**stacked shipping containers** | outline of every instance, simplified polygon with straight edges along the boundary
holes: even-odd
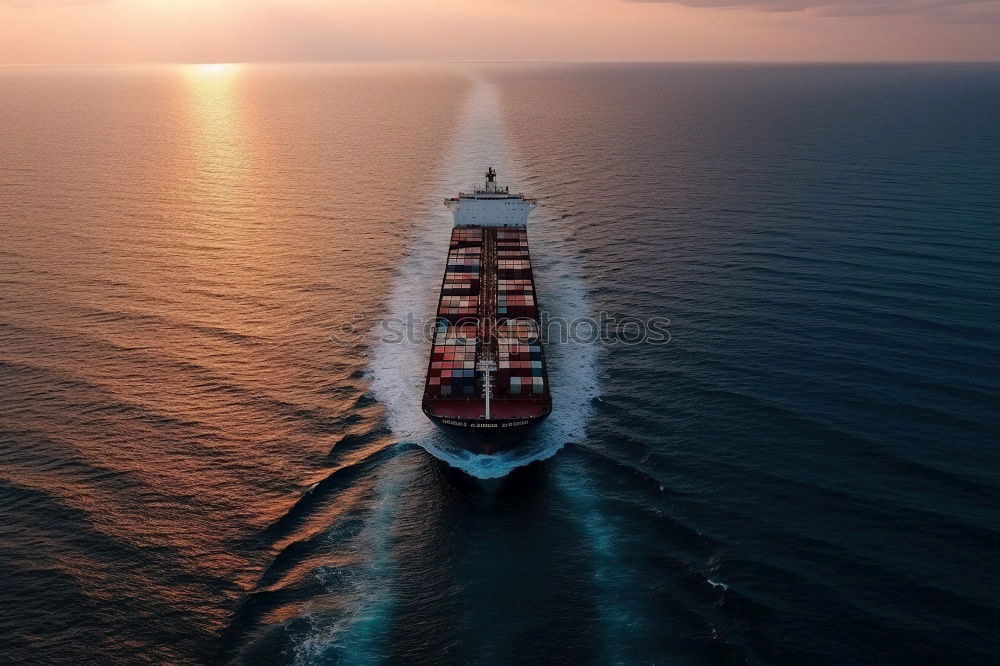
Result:
[[[497,314],[501,317],[522,317],[537,318],[534,296],[527,237],[526,232],[520,229],[499,229],[497,235],[498,290]]]
[[[477,316],[480,285],[480,260],[482,244],[482,230],[478,228],[454,228],[452,234],[447,265],[438,312],[438,317],[426,390],[440,397],[472,397],[477,394],[475,372],[478,326],[469,321]]]
[[[438,311],[438,318],[426,391],[438,397],[478,397],[479,389],[476,374],[478,323],[483,228],[457,227],[453,231]],[[546,392],[544,366],[537,321],[538,314],[526,234],[523,229],[503,228],[496,230],[497,371],[494,398],[541,396]]]
[[[522,229],[499,229],[497,233],[498,289],[497,315],[501,322],[498,328],[498,377],[497,388],[511,396],[523,396],[540,395],[545,391],[543,361],[537,323],[538,313],[534,295],[533,282],[526,231]]]
[[[498,347],[499,361],[498,366],[499,380],[496,384],[500,390],[506,389],[510,396],[543,394],[544,388],[544,376],[541,346],[539,341],[537,324],[532,320],[521,319],[516,321],[509,321],[499,326]]]
[[[532,284],[531,280],[519,279],[499,279],[497,293],[497,314],[501,316],[516,317],[533,317],[535,313],[535,303]]]
[[[453,326],[444,321],[439,320],[432,351],[431,365],[428,375],[428,391],[441,397],[450,396],[456,397],[461,396],[473,397],[476,393],[475,363],[478,328],[473,324]]]
[[[438,316],[443,317],[454,324],[475,317],[478,311],[478,301],[482,238],[482,230],[477,228],[456,228],[453,232],[450,246],[444,283],[442,287],[442,297],[439,304]]]

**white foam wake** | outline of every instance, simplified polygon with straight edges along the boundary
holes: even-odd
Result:
[[[601,663],[625,664],[641,661],[633,656],[652,629],[646,625],[643,618],[647,617],[636,592],[644,590],[643,573],[627,563],[628,534],[623,532],[604,508],[600,490],[585,467],[578,461],[556,467],[554,477],[573,510],[572,516],[577,522],[591,549],[589,559],[591,575],[598,594],[597,612],[600,620],[596,630],[603,650]]]
[[[317,572],[317,577],[329,593],[346,601],[344,613],[332,615],[321,610],[303,615],[311,627],[295,646],[294,663],[298,666],[330,663],[350,665],[363,665],[381,663],[384,649],[389,637],[396,600],[392,586],[398,570],[392,553],[401,494],[411,485],[415,469],[406,458],[394,457],[379,471],[370,509],[356,538],[346,542],[340,526],[332,526],[330,535],[331,545],[341,551],[354,553],[359,563],[355,566],[323,568]]]
[[[554,411],[529,442],[516,451],[494,456],[476,455],[455,446],[421,413],[420,402],[430,343],[417,335],[403,341],[385,341],[385,329],[376,327],[375,335],[384,338],[374,343],[368,370],[374,397],[386,407],[389,426],[398,438],[416,443],[441,460],[478,478],[497,478],[507,475],[512,469],[552,456],[566,443],[583,437],[592,399],[597,395],[597,349],[590,343],[554,343],[546,347]],[[490,165],[496,168],[502,182],[519,191],[526,177],[504,128],[497,86],[485,79],[474,75],[454,142],[435,181],[435,202],[472,187]],[[400,267],[387,308],[387,320],[425,322],[433,317],[439,282],[452,225],[451,213],[442,205],[434,205],[414,221],[409,254]],[[579,264],[565,247],[569,234],[540,208],[534,214],[528,228],[534,239],[532,253],[541,304],[554,316],[570,319],[590,314]]]

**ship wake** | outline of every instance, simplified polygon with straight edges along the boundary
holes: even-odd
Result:
[[[527,178],[503,125],[499,92],[496,85],[482,77],[474,76],[454,141],[434,182],[428,206],[416,217],[408,254],[397,271],[384,322],[407,322],[407,335],[399,336],[384,323],[375,329],[376,341],[371,352],[368,372],[373,397],[386,407],[388,425],[400,440],[416,443],[434,456],[472,476],[484,479],[504,477],[514,469],[552,456],[566,443],[581,440],[597,390],[597,348],[589,342],[553,340],[545,347],[554,412],[527,442],[512,451],[497,455],[476,455],[450,442],[423,414],[420,404],[431,341],[422,334],[422,323],[433,319],[440,277],[452,226],[451,213],[439,202],[459,191],[471,189],[470,183],[490,165],[519,190]],[[591,312],[579,262],[569,248],[569,233],[541,207],[533,216],[529,226],[541,305],[549,317],[567,322]]]

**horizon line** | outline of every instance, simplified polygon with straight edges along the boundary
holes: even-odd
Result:
[[[175,66],[222,64],[229,65],[321,65],[344,64],[713,64],[736,65],[879,65],[896,64],[900,65],[965,64],[1000,64],[1000,59],[876,59],[860,60],[838,59],[763,59],[759,60],[745,59],[695,59],[590,58],[514,59],[459,59],[411,58],[407,59],[354,59],[298,60],[265,59],[259,60],[215,60],[107,62],[0,63],[0,68],[43,68]]]

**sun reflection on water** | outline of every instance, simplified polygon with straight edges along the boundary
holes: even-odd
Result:
[[[189,66],[194,69],[196,73],[203,75],[216,75],[230,73],[239,70],[241,66],[237,63],[207,63],[193,65]]]
[[[184,155],[183,171],[177,173],[176,214],[171,221],[177,233],[175,241],[163,249],[169,254],[177,276],[182,283],[208,285],[218,292],[259,292],[255,269],[266,262],[265,245],[260,242],[258,220],[265,219],[260,215],[259,162],[254,157],[253,123],[248,100],[248,71],[243,67],[235,64],[183,65],[179,72],[182,101],[181,130],[177,132]],[[232,305],[226,308],[205,309],[195,324],[247,336],[257,335],[257,331],[248,322],[248,313]],[[249,357],[232,352],[216,370],[223,373],[235,363],[250,363]],[[202,359],[202,365],[214,365],[214,360]]]
[[[233,189],[242,185],[248,168],[248,142],[241,84],[243,68],[238,63],[187,65],[183,67],[187,104],[191,154],[197,174],[198,186],[208,198],[218,203],[224,203],[234,195]]]

